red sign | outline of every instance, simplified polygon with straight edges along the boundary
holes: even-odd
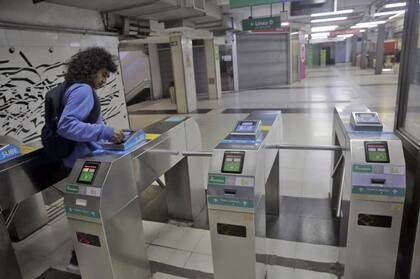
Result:
[[[360,33],[359,29],[341,29],[339,30],[335,30],[330,32],[330,37],[336,37],[338,35],[346,35],[350,34],[357,35]]]
[[[390,55],[395,54],[396,45],[396,41],[395,40],[391,40],[389,41],[385,41],[384,44],[384,54],[386,55]]]

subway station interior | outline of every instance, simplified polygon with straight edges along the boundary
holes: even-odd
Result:
[[[0,279],[193,279],[420,279],[420,147],[420,3],[416,0],[224,0],[0,0]],[[101,47],[113,56],[118,68],[96,92],[104,124],[124,131],[123,142],[97,141],[98,149],[78,159],[66,174],[61,165],[50,159],[41,140],[41,132],[46,122],[46,93],[64,82],[71,56],[92,47]]]

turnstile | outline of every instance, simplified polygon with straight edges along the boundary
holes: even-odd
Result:
[[[382,130],[381,124],[376,113],[371,112],[365,107],[336,107],[334,114],[333,139],[336,145],[343,147],[344,151],[336,151],[333,157],[333,180],[331,192],[333,212],[340,220],[340,246],[345,247],[340,249],[340,262],[345,263],[345,271],[344,278],[349,279],[358,279],[362,278],[379,279],[394,278],[397,258],[406,186],[406,180],[405,163],[401,141],[390,131]]]
[[[208,177],[208,208],[214,271],[214,278],[219,279],[245,279],[266,278],[266,269],[264,255],[266,255],[265,239],[266,235],[266,214],[279,215],[279,151],[275,149],[264,149],[265,145],[279,143],[282,137],[282,120],[280,111],[254,111],[246,119],[238,122],[234,129],[213,151]]]
[[[82,277],[86,279],[129,278],[151,278],[142,221],[139,194],[162,175],[166,175],[166,190],[169,215],[176,219],[193,220],[203,208],[205,203],[204,176],[200,158],[186,158],[179,151],[195,151],[201,149],[201,136],[197,125],[191,117],[170,117],[145,128],[146,141],[139,141],[137,145],[127,150],[114,148],[118,150],[100,152],[91,157],[77,160],[70,176],[63,184],[66,193],[64,201]]]
[[[60,166],[47,160],[39,141],[29,145],[23,145],[8,137],[0,136],[0,211],[7,211],[7,214],[0,214],[0,248],[0,278],[21,279],[22,277],[16,256],[11,243],[9,231],[13,238],[20,239],[25,237],[43,225],[48,221],[41,193],[41,191],[64,178]],[[4,221],[2,217],[6,217]]]

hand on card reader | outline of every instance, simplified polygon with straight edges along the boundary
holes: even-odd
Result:
[[[134,131],[126,129],[120,130],[122,129],[117,129],[119,130],[115,130],[113,135],[112,142],[104,142],[102,146],[103,146],[104,149],[109,150],[126,150],[131,148],[132,147],[142,143],[146,141],[145,135],[144,131],[140,130],[138,131]]]

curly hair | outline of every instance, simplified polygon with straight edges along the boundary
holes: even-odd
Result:
[[[117,71],[117,66],[115,62],[114,58],[108,51],[103,48],[99,47],[92,47],[85,50],[79,52],[72,56],[68,63],[67,67],[67,71],[65,74],[65,81],[70,82],[81,81],[93,86],[96,75],[100,69],[104,68],[108,70],[109,72],[114,73]]]

